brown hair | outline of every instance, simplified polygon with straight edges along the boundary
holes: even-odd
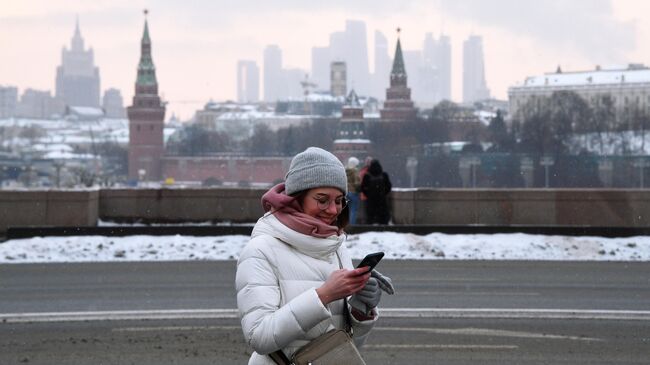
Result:
[[[350,212],[348,203],[341,211],[337,216],[335,224],[339,230],[344,230],[349,224]],[[299,203],[301,207],[306,196],[308,191],[312,189],[306,189],[308,190],[303,190],[295,193],[289,196],[295,197]]]

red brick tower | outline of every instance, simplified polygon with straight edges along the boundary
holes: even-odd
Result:
[[[386,91],[386,99],[384,103],[384,108],[380,110],[380,117],[382,122],[401,122],[415,119],[417,115],[417,110],[411,100],[411,91],[407,84],[407,76],[404,64],[399,36],[400,29],[398,28],[398,37],[394,59],[390,77],[390,86]]]
[[[141,55],[138,67],[133,104],[127,108],[129,123],[129,152],[128,159],[129,179],[140,179],[150,181],[158,181],[162,180],[161,171],[161,161],[164,151],[164,142],[163,135],[165,108],[158,94],[158,87],[155,70],[151,54],[151,41],[149,37],[148,24],[145,18],[144,31],[141,42]]]
[[[360,103],[357,95],[354,90],[351,90],[342,109],[342,114],[339,127],[338,137],[334,142],[334,155],[338,157],[345,165],[349,157],[353,156],[362,161],[370,154],[371,142],[368,138],[365,126],[363,108]]]

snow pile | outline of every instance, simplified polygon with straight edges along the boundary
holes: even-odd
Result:
[[[615,238],[550,236],[522,234],[464,235],[452,235],[435,233],[424,236],[387,232],[370,232],[356,235],[349,235],[345,243],[354,258],[359,259],[371,252],[384,251],[389,259],[456,260],[565,260],[590,261],[650,261],[650,237]],[[202,237],[176,235],[172,236],[139,236],[117,237],[93,236],[45,237],[9,240],[0,244],[0,263],[92,262],[128,261],[235,260],[250,237],[241,235]]]

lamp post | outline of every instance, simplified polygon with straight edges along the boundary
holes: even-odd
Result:
[[[413,188],[415,183],[417,170],[418,161],[416,157],[411,156],[407,158],[406,165],[406,169],[410,179],[410,187]]]
[[[60,188],[60,182],[61,168],[63,167],[63,163],[59,161],[57,161],[53,163],[53,165],[55,169],[55,177],[56,187],[59,188]]]
[[[138,172],[139,183],[141,183],[145,180],[146,174],[146,170],[144,169],[139,169]]]
[[[471,168],[471,172],[472,188],[476,188],[476,183],[477,167],[481,165],[481,161],[480,158],[476,157],[472,157],[468,159],[468,162]]]
[[[543,156],[540,161],[540,163],[545,169],[545,188],[549,188],[549,167],[553,165],[554,165],[554,160],[552,157],[548,156]]]
[[[640,188],[643,189],[644,187],[644,169],[649,166],[648,162],[644,159],[641,158],[637,160],[632,164],[636,167],[639,167],[640,181]]]

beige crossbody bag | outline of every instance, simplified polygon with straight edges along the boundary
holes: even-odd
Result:
[[[346,321],[346,330],[331,330],[311,341],[297,350],[290,360],[281,349],[269,355],[274,362],[279,365],[366,365],[357,348],[352,338],[352,328],[347,305],[347,299],[344,297],[344,309]],[[336,253],[340,268],[343,268],[338,252]]]

